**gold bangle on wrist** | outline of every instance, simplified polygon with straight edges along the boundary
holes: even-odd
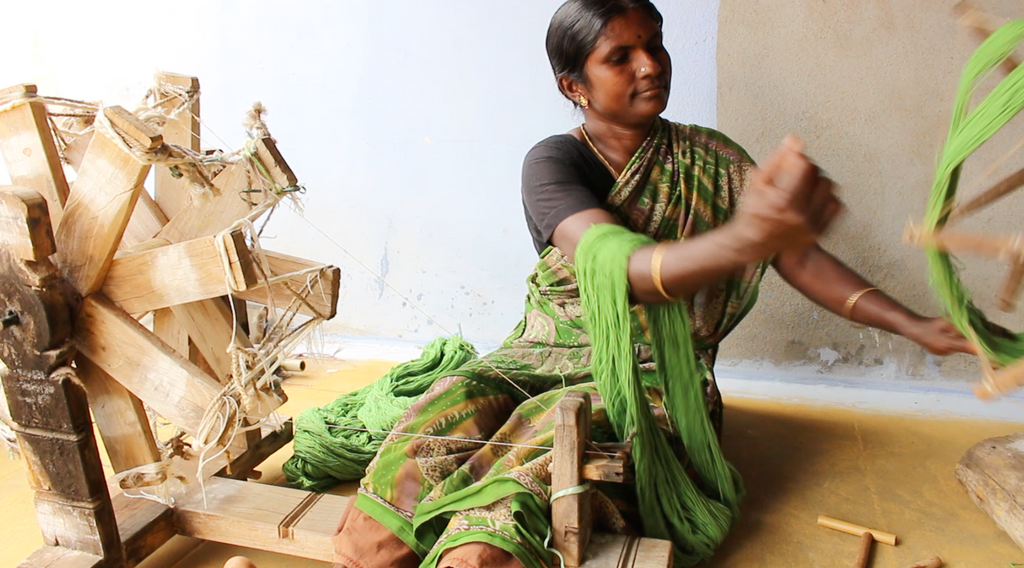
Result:
[[[876,287],[869,287],[853,293],[846,301],[842,314],[845,320],[852,320],[852,312],[856,304],[863,295],[871,291],[880,290]]]
[[[664,287],[662,280],[662,262],[665,251],[664,246],[667,243],[658,243],[653,251],[651,259],[651,276],[655,287],[665,300],[671,302],[677,299],[670,295]]]

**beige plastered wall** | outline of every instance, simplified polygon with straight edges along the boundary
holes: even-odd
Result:
[[[936,157],[943,145],[959,73],[977,43],[958,23],[950,0],[721,0],[717,57],[718,81],[718,128],[744,146],[758,160],[764,159],[787,133],[796,132],[806,140],[808,152],[840,185],[846,211],[822,244],[886,292],[920,313],[939,315],[940,307],[928,284],[924,254],[900,242],[905,224],[922,217],[935,169]],[[941,379],[972,380],[978,377],[977,365],[968,355],[936,359],[903,338],[853,327],[807,301],[772,273],[765,279],[758,307],[725,343],[720,357],[725,364],[755,364],[768,368],[887,380]],[[1024,166],[1024,151],[1018,151],[992,172],[985,171],[1024,139],[1023,115],[972,157],[965,169],[960,195],[967,195]],[[1019,314],[1000,314],[993,302],[1007,270],[1003,264],[963,256],[963,276],[981,308],[1000,323],[1020,330],[1024,320]],[[998,234],[1022,231],[1024,198],[1016,195],[970,219],[962,229]],[[986,0],[975,4],[1002,19],[1024,16],[1021,0]]]

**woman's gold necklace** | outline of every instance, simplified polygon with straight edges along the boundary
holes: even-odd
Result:
[[[609,162],[593,143],[586,130],[584,125],[581,124],[580,129],[587,144],[596,155],[605,167],[606,167],[616,180],[619,178],[620,174],[611,166]]]

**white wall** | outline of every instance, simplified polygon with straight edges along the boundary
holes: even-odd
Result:
[[[201,80],[205,146],[235,147],[243,141],[242,114],[257,99],[270,109],[267,121],[287,160],[306,187],[305,219],[286,211],[278,212],[264,241],[266,247],[335,264],[343,270],[339,315],[327,328],[328,333],[423,340],[461,328],[467,338],[484,346],[497,344],[521,317],[525,277],[536,259],[523,218],[519,189],[521,158],[536,141],[572,128],[579,119],[556,91],[543,46],[548,20],[562,0],[381,0],[201,2],[151,3],[107,0],[86,11],[79,2],[47,1],[45,18],[38,18],[39,5],[23,2],[4,7],[6,26],[0,37],[0,86],[34,82],[42,93],[134,107],[157,69],[195,75]],[[668,46],[675,60],[673,99],[666,117],[714,126],[716,106],[715,58],[718,0],[661,0]],[[401,297],[357,264],[364,264],[405,297]]]

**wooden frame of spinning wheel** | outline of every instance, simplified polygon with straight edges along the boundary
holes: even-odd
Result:
[[[237,302],[235,313],[246,314],[245,301],[289,303],[307,283],[305,276],[264,285],[257,276],[257,261],[242,232],[231,227],[248,214],[255,203],[238,195],[261,182],[242,165],[228,165],[212,180],[213,194],[207,199],[187,200],[187,182],[158,167],[153,198],[141,187],[151,168],[105,135],[84,135],[68,142],[62,156],[78,173],[72,186],[67,183],[45,105],[31,84],[0,90],[0,99],[21,98],[23,103],[0,111],[0,147],[14,186],[0,189],[0,298],[9,283],[34,307],[0,327],[0,345],[14,346],[3,382],[32,488],[45,545],[20,564],[24,567],[115,568],[135,566],[177,535],[332,562],[331,538],[350,498],[247,482],[261,462],[292,439],[290,420],[247,432],[210,463],[202,491],[194,482],[172,507],[150,500],[130,497],[104,476],[89,415],[93,418],[116,473],[161,461],[145,409],[147,405],[186,433],[196,435],[206,410],[232,376],[228,347],[233,338],[250,348],[244,317],[237,325],[225,291],[227,279]],[[664,541],[604,535],[590,539],[589,501],[583,493],[557,500],[552,511],[556,544],[572,566],[662,568],[671,565],[671,545]],[[627,461],[620,455],[583,458],[590,406],[568,398],[560,408],[553,470],[556,488],[586,480],[623,481]],[[170,85],[187,106],[156,135],[132,114],[116,106],[100,110],[129,145],[146,153],[170,142],[199,152],[199,103],[197,78],[161,73],[156,83]],[[319,272],[323,292],[303,301],[299,311],[329,319],[336,314],[340,271],[329,266]],[[254,151],[277,187],[294,186],[297,181],[270,138],[255,140]],[[271,274],[292,274],[320,266],[314,262],[265,251]],[[279,397],[266,397],[246,414],[265,416],[284,401]],[[134,316],[153,313],[153,330],[143,327]],[[177,104],[171,95],[162,104]]]

